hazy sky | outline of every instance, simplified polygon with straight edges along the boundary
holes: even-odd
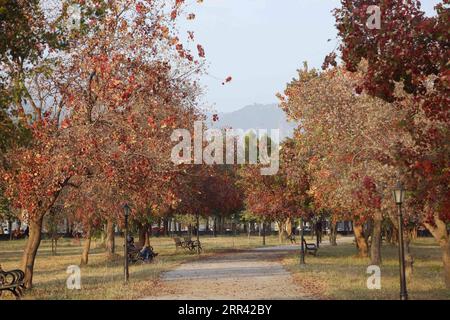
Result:
[[[195,4],[196,0],[190,0],[192,10],[196,13],[197,19],[187,22],[181,28],[195,31],[197,41],[203,45],[209,65],[209,76],[204,76],[203,83],[207,87],[206,100],[209,104],[213,104],[218,111],[223,112],[232,111],[254,103],[270,103],[277,102],[275,94],[283,91],[286,85],[296,74],[296,70],[301,67],[303,61],[307,61],[311,67],[320,67],[326,54],[332,51],[336,45],[336,31],[331,10],[340,4],[340,0],[204,0],[203,4]],[[432,14],[434,6],[439,0],[425,0],[421,3],[427,13]],[[228,76],[233,76],[233,81],[224,87],[221,82]]]

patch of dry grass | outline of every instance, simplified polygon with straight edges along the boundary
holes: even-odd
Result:
[[[318,298],[325,299],[354,299],[375,300],[379,299],[388,300],[399,298],[399,273],[398,250],[396,246],[384,245],[382,249],[383,261],[381,268],[381,290],[368,290],[367,285],[367,280],[370,275],[366,273],[370,260],[355,257],[356,250],[354,244],[344,243],[336,247],[326,246],[320,248],[317,257],[307,255],[306,260],[306,266],[300,266],[298,253],[283,260],[285,265],[294,275],[299,284],[303,286]],[[450,291],[446,289],[443,281],[441,253],[440,249],[432,238],[422,238],[414,242],[411,246],[411,251],[415,260],[414,267],[414,272],[407,285],[410,299],[422,300],[433,299],[450,300]]]
[[[58,242],[58,253],[54,257],[51,252],[51,241],[43,240],[39,249],[35,266],[35,272],[33,280],[34,288],[26,294],[25,299],[136,299],[151,295],[158,290],[160,285],[158,280],[160,273],[171,269],[184,262],[199,258],[195,255],[180,249],[176,253],[173,239],[164,237],[152,238],[151,244],[159,255],[155,261],[150,264],[134,265],[130,266],[130,282],[125,286],[123,282],[123,238],[116,237],[117,258],[113,261],[106,261],[104,250],[93,240],[91,253],[89,257],[89,265],[81,268],[81,274],[82,290],[68,290],[66,284],[68,276],[66,272],[68,265],[79,265],[82,251],[81,244],[68,239],[63,239]],[[261,246],[261,238],[244,236],[230,237],[220,236],[215,238],[204,236],[201,240],[204,251],[200,258],[211,255],[232,250],[246,249]],[[25,240],[17,241],[0,241],[0,263],[5,270],[19,268]],[[278,238],[274,236],[269,236],[266,241],[268,245],[278,244]],[[7,293],[2,296],[3,299],[12,299],[11,295]]]

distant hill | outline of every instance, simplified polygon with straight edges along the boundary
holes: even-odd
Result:
[[[213,123],[213,128],[226,128],[230,127],[236,129],[241,129],[245,130],[254,129],[280,129],[280,139],[284,141],[284,138],[293,136],[293,130],[298,126],[292,122],[288,122],[285,113],[275,104],[261,105],[263,104],[253,104],[255,105],[250,105],[236,111],[228,113],[218,113],[219,120]]]

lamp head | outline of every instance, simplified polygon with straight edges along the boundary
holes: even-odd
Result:
[[[127,202],[123,207],[124,209],[124,213],[125,217],[128,217],[130,213],[131,208],[130,207]]]
[[[405,190],[402,183],[399,181],[398,180],[397,184],[393,190],[393,194],[394,200],[397,205],[401,205],[404,201],[406,191]]]

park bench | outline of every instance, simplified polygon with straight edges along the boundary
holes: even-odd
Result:
[[[197,252],[197,249],[200,253],[202,250],[202,249],[200,241],[194,240],[196,241],[192,241],[191,239],[191,241],[187,243],[187,249],[191,252]]]
[[[174,240],[176,248],[177,249],[180,247],[188,250],[191,252],[195,252],[197,251],[197,247],[200,252],[202,251],[201,243],[199,241],[195,240],[194,242],[191,238],[192,237],[183,237],[183,240],[177,237],[174,238]]]
[[[306,240],[303,240],[303,241],[305,248],[306,252],[310,254],[315,256],[317,255],[318,247],[317,248],[316,244],[311,243],[307,243]]]
[[[18,300],[23,296],[23,292],[25,288],[24,283],[24,279],[25,275],[23,271],[19,270],[5,271],[0,267],[0,297],[4,291],[8,291],[12,293]]]
[[[178,248],[184,248],[184,242],[182,241],[181,240],[179,237],[175,237],[174,239],[173,237],[174,243],[175,241],[176,250],[178,250]]]
[[[183,237],[183,244],[184,248],[190,250],[190,252],[193,245],[193,242],[191,238],[192,237]]]

